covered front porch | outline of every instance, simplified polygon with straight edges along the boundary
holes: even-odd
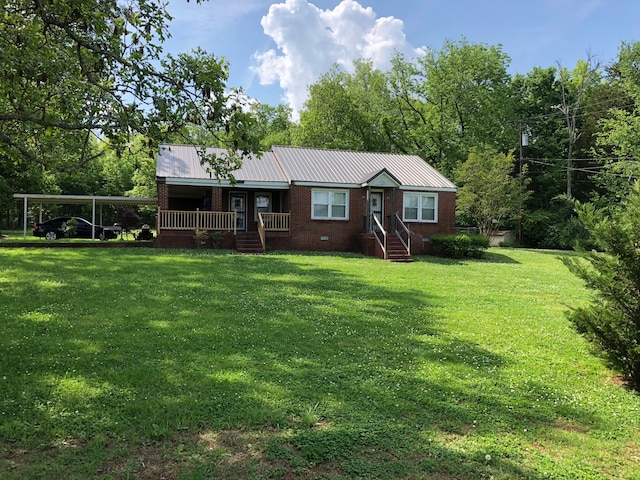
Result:
[[[159,189],[159,205],[157,225],[158,242],[161,246],[190,248],[199,242],[196,237],[200,236],[211,246],[222,248],[241,248],[239,239],[252,238],[260,242],[260,250],[265,251],[268,237],[287,237],[290,230],[290,212],[285,210],[289,203],[287,191],[283,189],[247,188],[237,184],[226,188],[217,185],[213,186],[187,187],[176,185],[165,185]]]
[[[241,222],[237,211],[225,212],[203,211],[198,209],[195,211],[159,210],[157,226],[158,240],[162,245],[163,239],[174,237],[171,243],[174,244],[182,239],[181,243],[190,242],[186,234],[191,236],[190,243],[195,243],[198,235],[202,236],[211,235],[211,239],[219,237],[218,246],[237,248],[236,238],[241,234],[244,238],[254,232],[260,240],[262,251],[266,248],[267,237],[276,231],[279,235],[288,234],[290,227],[290,213],[259,212],[255,230],[238,229]]]

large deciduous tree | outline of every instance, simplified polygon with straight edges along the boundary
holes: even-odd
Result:
[[[469,43],[465,38],[458,42],[446,41],[440,51],[429,50],[415,62],[408,63],[401,56],[395,59],[390,77],[399,116],[407,127],[407,146],[448,175],[452,175],[458,165],[465,161],[471,146],[491,145],[498,149],[503,150],[513,146],[512,138],[517,138],[515,127],[510,121],[513,107],[508,88],[510,78],[506,70],[510,60],[500,47]]]
[[[354,73],[349,73],[335,66],[309,88],[309,98],[301,115],[299,126],[293,130],[292,140],[295,145],[316,147],[348,149],[362,151],[391,151],[393,147],[389,137],[389,123],[391,115],[391,100],[384,73],[373,68],[371,61],[358,60],[354,63]]]
[[[609,83],[618,100],[600,122],[601,129],[597,137],[598,154],[606,158],[602,172],[598,179],[610,201],[618,201],[626,195],[634,181],[640,178],[640,137],[637,133],[640,129],[640,70],[638,66],[640,62],[640,42],[622,43],[617,61],[609,68]]]
[[[237,152],[246,153],[259,148],[240,93],[226,88],[228,74],[226,62],[200,50],[185,54],[163,56],[162,43],[167,37],[170,18],[164,2],[153,0],[0,0],[0,155],[40,165],[45,170],[70,170],[91,160],[102,151],[90,148],[93,136],[107,141],[112,149],[120,152],[128,145],[131,134],[144,134],[152,147],[172,133],[184,131],[186,125],[195,124],[216,136],[223,145],[229,147],[229,158],[203,158],[215,172],[224,175],[235,168],[239,160]]]

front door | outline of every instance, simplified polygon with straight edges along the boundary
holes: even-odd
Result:
[[[230,211],[236,211],[236,229],[242,231],[246,230],[247,199],[246,193],[230,193]]]
[[[258,213],[270,213],[272,210],[271,193],[257,193],[255,198],[256,202],[255,209],[255,220],[257,221]]]
[[[383,214],[384,210],[383,205],[383,192],[379,191],[371,191],[370,194],[370,212],[375,215],[378,220],[383,227],[384,225]]]

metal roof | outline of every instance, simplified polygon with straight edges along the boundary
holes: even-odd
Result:
[[[161,145],[157,165],[157,177],[166,178],[212,180],[217,183],[217,178],[208,172],[201,162],[201,158],[195,146],[187,145]],[[289,182],[272,152],[264,152],[259,159],[254,154],[247,158],[243,159],[241,167],[232,173],[238,182]],[[206,155],[214,154],[222,157],[228,152],[224,149],[218,148],[206,148]]]
[[[17,193],[12,196],[16,199],[25,199],[34,203],[41,204],[92,204],[95,202],[96,205],[157,205],[157,198],[134,197],[116,196],[99,196],[77,195],[59,195],[37,194],[23,194]]]
[[[420,157],[415,155],[314,149],[310,148],[273,146],[272,150],[293,182],[362,184],[364,179],[368,179],[376,175],[371,172],[380,172],[384,170],[400,182],[403,187],[425,187],[441,189],[456,189],[455,185]]]
[[[292,183],[326,184],[360,186],[384,171],[400,183],[401,188],[423,188],[447,190],[455,190],[456,186],[419,156],[413,155],[316,149],[312,148],[273,146],[271,151],[264,152],[261,158],[252,156],[243,160],[242,166],[233,174],[238,182],[253,182],[257,183],[272,182],[282,185]],[[187,184],[189,180],[218,182],[217,178],[211,176],[202,165],[196,147],[185,145],[161,145],[157,166],[157,177],[179,181],[183,184]],[[225,154],[224,149],[208,148],[206,153]]]

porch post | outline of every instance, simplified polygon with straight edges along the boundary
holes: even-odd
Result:
[[[95,198],[96,197],[92,198],[92,240],[95,240],[95,228],[96,210],[95,212],[96,202]]]
[[[371,233],[373,229],[373,225],[371,223],[371,187],[367,185],[366,194],[366,206],[365,213],[366,211],[365,224],[365,229],[366,233]]]
[[[399,191],[398,187],[393,187],[392,192],[392,218],[396,218],[394,216],[397,212],[400,217],[402,217],[400,215],[397,211],[397,199],[398,191]]]

